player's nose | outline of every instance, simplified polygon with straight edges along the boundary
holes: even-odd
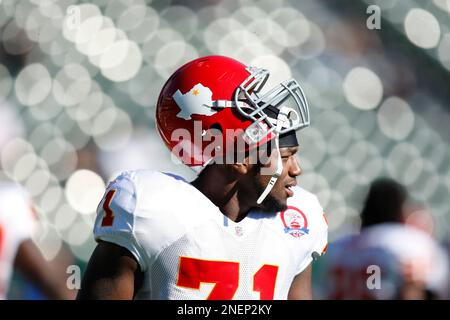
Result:
[[[289,175],[293,177],[294,177],[298,176],[302,174],[302,170],[300,166],[296,157],[292,157],[289,166]]]

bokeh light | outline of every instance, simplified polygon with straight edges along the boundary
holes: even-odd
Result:
[[[69,178],[66,185],[65,194],[68,202],[73,209],[83,214],[90,214],[94,212],[105,190],[105,185],[101,177],[97,174],[89,170],[76,170]]]
[[[409,135],[412,130],[414,126],[414,115],[409,106],[405,101],[397,97],[390,97],[383,102],[378,111],[377,117],[379,126],[381,131],[387,136],[395,140],[401,140],[405,138]]]
[[[432,48],[436,46],[440,38],[440,34],[441,30],[438,22],[434,15],[425,10],[417,8],[415,8],[409,11],[405,19],[404,25],[406,34],[411,42],[420,47],[425,49]]]
[[[26,66],[22,71],[21,71],[16,80],[15,85],[15,89],[16,95],[18,99],[23,105],[28,106],[33,106],[43,101],[47,97],[51,90],[52,86],[52,82],[51,77],[46,67],[41,64],[37,63]]]
[[[369,110],[375,108],[381,100],[383,93],[383,87],[380,79],[374,72],[369,69],[361,67],[356,67],[349,72],[345,78],[343,85],[345,96],[349,102],[355,107],[364,110]]]

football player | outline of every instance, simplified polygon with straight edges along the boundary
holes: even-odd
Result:
[[[296,159],[298,148],[296,131],[309,125],[309,110],[303,91],[296,80],[287,80],[263,92],[269,74],[267,70],[247,66],[231,58],[220,56],[207,56],[189,62],[174,72],[163,87],[157,103],[156,114],[157,129],[164,142],[179,160],[198,172],[198,176],[192,183],[172,174],[143,170],[124,172],[109,184],[99,205],[93,233],[98,244],[91,257],[78,295],[78,299],[311,299],[311,262],[325,252],[327,241],[327,224],[317,197],[296,185],[296,177],[302,173]]]
[[[0,182],[0,300],[6,299],[9,283],[14,269],[16,269],[26,278],[39,288],[45,296],[51,299],[73,299],[75,294],[66,287],[65,275],[65,270],[56,270],[55,266],[45,260],[40,251],[31,239],[36,228],[36,217],[33,209],[32,200],[22,188],[15,184],[7,182]]]
[[[387,178],[380,178],[371,184],[361,215],[361,234],[347,236],[334,242],[330,246],[330,253],[322,262],[324,275],[319,278],[323,281],[324,299],[424,299],[445,298],[448,287],[448,274],[449,268],[445,253],[435,240],[425,231],[406,223],[405,218],[410,217],[411,206],[406,188],[395,181]]]

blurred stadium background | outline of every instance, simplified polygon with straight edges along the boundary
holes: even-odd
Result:
[[[1,179],[17,181],[29,191],[35,200],[41,230],[34,240],[48,260],[56,259],[65,249],[73,254],[78,265],[85,266],[95,245],[92,235],[92,226],[96,208],[108,181],[123,169],[148,168],[178,173],[193,179],[193,173],[174,163],[155,131],[154,110],[158,93],[167,77],[184,62],[203,55],[222,54],[271,70],[273,81],[294,77],[303,84],[311,108],[312,126],[300,132],[301,151],[299,157],[304,172],[298,184],[317,194],[328,215],[331,241],[358,228],[361,203],[371,180],[382,175],[393,177],[407,186],[416,200],[424,204],[433,216],[435,237],[442,242],[449,240],[450,220],[450,106],[450,0],[416,1],[384,0],[361,1],[229,0],[225,1],[113,0],[78,1],[74,0],[0,0],[0,123]],[[369,30],[366,25],[368,5],[377,5],[381,10],[381,30]],[[18,298],[33,297],[21,278],[16,276],[9,296]]]

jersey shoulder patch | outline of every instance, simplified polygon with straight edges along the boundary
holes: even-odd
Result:
[[[289,208],[285,211],[284,216],[290,210],[297,211],[305,220],[305,224],[311,227],[309,228],[314,228],[313,232],[315,231],[319,232],[325,229],[328,229],[328,223],[323,209],[316,195],[300,187],[297,186],[293,188],[294,193],[293,197],[289,198],[287,202]]]

